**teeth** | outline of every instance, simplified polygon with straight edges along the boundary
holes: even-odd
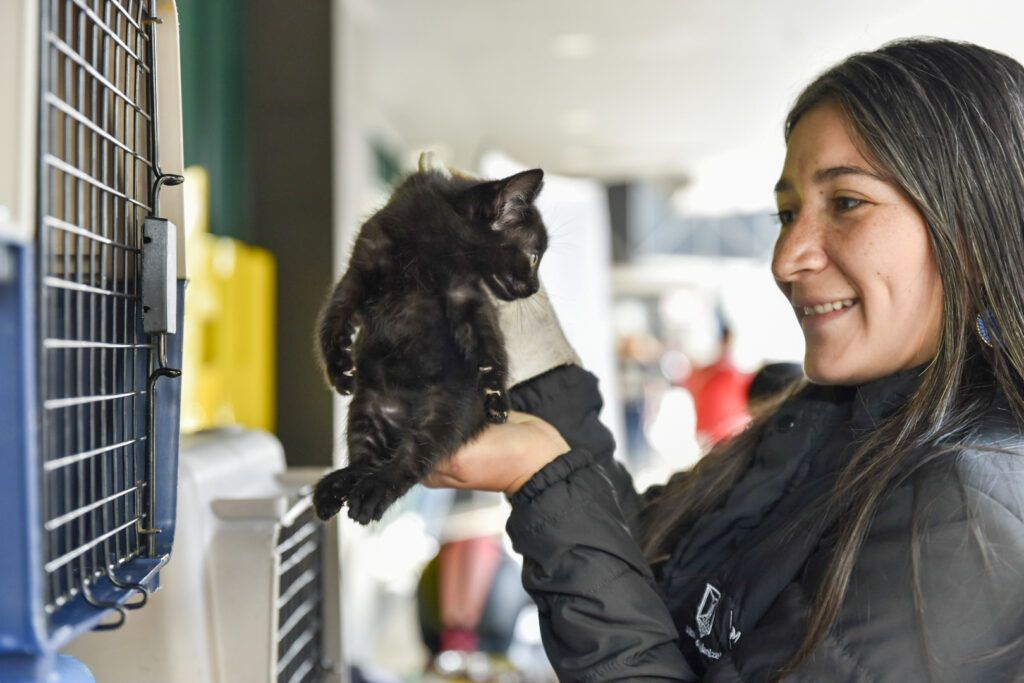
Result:
[[[810,307],[806,306],[802,307],[805,316],[815,315],[827,313],[839,310],[843,308],[852,306],[854,303],[854,299],[846,299],[844,300],[820,304]]]

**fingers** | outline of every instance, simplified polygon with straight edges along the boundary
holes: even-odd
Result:
[[[430,474],[420,482],[425,487],[434,489],[439,488],[455,488],[451,482],[450,478],[435,471]]]
[[[458,460],[459,454],[463,452],[465,447],[452,456],[439,462],[421,483],[428,488],[465,488],[465,478],[462,463]]]
[[[440,464],[419,482],[427,488],[448,488],[453,487],[451,482],[453,478],[445,472],[439,471],[442,465]]]
[[[554,427],[542,419],[528,413],[510,411],[507,422],[499,425],[490,425],[478,434],[476,438],[464,445],[454,454],[438,463],[421,483],[428,488],[448,488],[505,491],[527,479],[545,464],[559,455],[569,450],[569,446]]]
[[[517,424],[535,421],[540,419],[530,414],[512,410],[514,411],[509,411],[508,420],[509,423]]]

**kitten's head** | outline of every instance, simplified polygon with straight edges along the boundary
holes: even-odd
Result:
[[[539,289],[538,268],[547,246],[547,232],[539,212],[533,204],[543,185],[543,170],[533,169],[498,180],[475,183],[462,192],[457,202],[459,211],[469,223],[474,234],[475,256],[472,260],[482,279],[497,298],[508,301],[531,296]]]

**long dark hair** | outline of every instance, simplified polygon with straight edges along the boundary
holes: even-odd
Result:
[[[967,441],[997,394],[1004,396],[1019,425],[1024,425],[1024,312],[1024,67],[1008,56],[976,45],[935,39],[912,39],[891,43],[875,51],[856,54],[824,72],[799,95],[785,122],[786,141],[798,122],[812,108],[828,102],[841,110],[863,155],[916,205],[926,220],[944,291],[941,336],[937,352],[924,371],[919,385],[905,406],[855,449],[827,503],[844,511],[827,571],[819,586],[805,636],[780,676],[800,665],[829,632],[842,606],[854,566],[877,507],[885,494],[930,461],[956,452]],[[642,543],[650,560],[661,558],[700,515],[717,507],[748,466],[762,426],[770,417],[770,410],[739,437],[713,450],[690,472],[675,476],[645,511]],[[994,349],[981,344],[974,329],[979,312],[998,324]],[[913,538],[914,558],[919,546]],[[917,561],[912,562],[916,582]]]

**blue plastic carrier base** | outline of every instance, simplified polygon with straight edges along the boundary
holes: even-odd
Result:
[[[31,246],[0,245],[0,341],[0,455],[4,477],[0,479],[0,577],[5,590],[0,605],[0,681],[7,683],[74,683],[95,680],[83,664],[58,652],[81,632],[120,620],[127,613],[115,606],[139,603],[144,593],[158,588],[159,570],[168,560],[174,536],[176,495],[180,382],[163,379],[154,392],[157,409],[156,509],[152,520],[161,533],[155,535],[155,553],[147,552],[146,538],[137,532],[144,506],[136,500],[117,506],[145,473],[145,448],[91,446],[72,455],[46,453],[44,412],[60,402],[48,397],[41,378],[39,356],[52,346],[39,343],[36,256]],[[181,367],[181,334],[167,337],[166,358],[169,367]],[[184,281],[178,281],[179,330],[184,294]],[[67,469],[66,478],[53,480],[52,474]],[[117,469],[123,462],[130,462],[131,470]],[[115,549],[114,537],[125,543]]]
[[[75,658],[60,653],[46,657],[29,657],[5,656],[0,671],[0,682],[9,683],[96,683],[96,679],[85,665]]]

